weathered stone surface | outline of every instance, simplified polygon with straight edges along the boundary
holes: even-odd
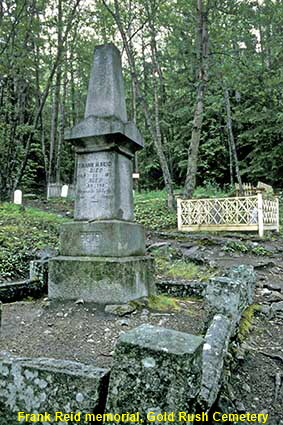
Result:
[[[61,360],[45,359],[41,358],[37,359],[0,357],[0,425],[15,425],[19,423],[17,414],[19,412],[34,413],[50,413],[50,420],[43,423],[52,424],[65,423],[59,419],[55,420],[54,412],[74,413],[81,412],[81,421],[69,421],[68,424],[84,423],[88,423],[83,416],[87,413],[91,413],[95,410],[101,414],[104,406],[108,381],[108,370],[94,367],[75,362]],[[31,423],[42,423],[37,421]]]
[[[129,158],[114,151],[97,152],[87,153],[78,155],[77,168],[77,185],[74,216],[75,220],[88,220],[121,219],[130,221],[134,219],[133,208],[132,167],[132,163]]]
[[[130,314],[136,310],[135,307],[132,306],[128,304],[115,304],[113,305],[107,305],[105,308],[105,312],[108,313],[119,316],[124,316],[128,314]]]
[[[61,249],[60,248],[61,255],[80,256],[105,256],[118,257],[142,255],[145,253],[145,246],[143,226],[133,222],[117,221],[112,220],[110,221],[96,221],[91,223],[85,222],[76,222],[66,223],[62,226],[60,235]]]
[[[174,412],[175,416],[173,421],[162,420],[164,424],[178,424],[178,412],[193,412],[196,398],[200,388],[201,370],[201,359],[203,339],[201,337],[149,325],[143,325],[120,336],[116,346],[114,355],[106,408],[106,412],[124,413],[128,411],[135,412],[140,412],[140,418],[146,423],[161,424],[155,420],[150,423],[146,416],[150,412],[160,413],[167,412]]]
[[[241,265],[240,266],[234,267],[230,269],[228,273],[228,277],[236,281],[238,281],[242,283],[240,286],[241,292],[241,298],[242,300],[246,299],[248,304],[248,305],[253,303],[253,301],[256,279],[256,277],[253,266]]]
[[[48,260],[50,258],[58,255],[58,251],[55,249],[48,246],[45,247],[39,250],[37,250],[35,254],[36,258],[42,261]]]
[[[85,118],[91,115],[98,116],[96,117],[114,116],[124,122],[127,122],[127,116],[125,99],[124,94],[124,89],[121,60],[119,50],[112,44],[96,46],[88,89],[85,113]]]
[[[103,147],[109,150],[114,147],[122,152],[125,151],[128,155],[132,155],[136,151],[142,149],[143,145],[143,139],[137,127],[131,122],[124,123],[116,119],[115,117],[101,118],[90,116],[72,128],[65,131],[65,139],[70,141],[75,147],[77,152],[97,151],[102,150]],[[107,141],[107,146],[101,145],[100,136],[105,136]]]
[[[206,323],[209,324],[215,314],[223,314],[232,320],[232,327],[235,328],[235,325],[239,322],[242,313],[245,308],[253,302],[253,296],[255,288],[255,274],[252,266],[241,265],[230,270],[228,277],[220,277],[212,278],[206,288],[205,296],[205,300],[207,308],[207,318]]]
[[[116,257],[81,257],[59,256],[49,261],[49,276],[48,295],[50,299],[62,299],[91,301],[103,304],[119,304],[126,303],[131,300],[155,293],[155,287],[153,279],[153,271],[154,273],[153,260],[149,257],[141,257],[137,256],[114,258]]]
[[[275,316],[278,313],[282,313],[283,311],[283,301],[279,301],[281,302],[272,303],[270,309],[270,314],[271,318]]]
[[[120,54],[117,48],[111,44],[96,47],[94,53],[94,59],[89,83],[85,114],[85,119],[74,127],[65,132],[65,139],[70,141],[79,147],[84,145],[85,149],[90,142],[94,146],[100,141],[94,136],[109,135],[123,136],[124,142],[131,142],[130,148],[133,152],[138,149],[141,149],[143,145],[142,137],[133,122],[128,122],[126,108]],[[117,140],[113,139],[108,141],[116,144]]]
[[[220,314],[214,316],[205,336],[204,341],[202,360],[202,376],[201,389],[198,400],[200,404],[205,411],[209,410],[215,401],[217,397],[222,381],[221,381],[225,356],[227,352],[229,342],[231,334],[231,321],[226,317]]]

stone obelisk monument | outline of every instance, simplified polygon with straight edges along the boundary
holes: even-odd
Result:
[[[124,303],[130,300],[149,295],[154,292],[152,259],[145,256],[144,232],[142,226],[134,222],[132,179],[132,159],[135,152],[143,147],[143,140],[134,123],[128,122],[126,109],[120,53],[117,48],[111,45],[96,46],[89,84],[84,120],[65,132],[65,138],[76,147],[77,175],[74,222],[67,223],[62,226],[60,241],[60,256],[52,258],[49,263],[49,299],[80,299],[102,303]]]

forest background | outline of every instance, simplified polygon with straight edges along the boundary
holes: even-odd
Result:
[[[129,119],[136,122],[145,139],[145,148],[135,159],[135,170],[140,172],[139,187],[146,190],[165,188],[168,195],[168,206],[174,206],[174,189],[181,188],[185,196],[191,197],[196,185],[229,186],[242,181],[253,183],[261,180],[278,188],[283,186],[283,146],[282,142],[283,104],[283,0],[244,1],[233,0],[0,0],[0,200],[9,199],[16,188],[26,191],[44,192],[48,183],[57,182],[72,183],[74,178],[75,158],[72,146],[64,141],[64,128],[75,125],[83,118],[87,88],[94,46],[113,42],[122,52],[127,105]]]

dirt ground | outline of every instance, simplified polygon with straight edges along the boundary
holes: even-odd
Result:
[[[180,312],[170,313],[151,311],[146,308],[140,309],[121,317],[104,313],[103,307],[92,303],[78,304],[74,302],[58,303],[51,303],[46,299],[34,301],[3,304],[0,346],[0,352],[8,352],[16,356],[62,358],[102,367],[110,367],[111,359],[116,342],[119,335],[142,324],[146,323],[194,334],[199,334],[201,330],[203,314],[202,303],[198,301],[190,301],[180,300],[179,305],[181,309]]]
[[[242,264],[250,264],[254,266],[257,277],[257,284],[255,302],[260,307],[254,316],[250,333],[243,341],[235,340],[232,349],[234,360],[230,362],[232,373],[226,371],[227,376],[216,408],[225,413],[269,413],[268,425],[283,425],[283,266],[282,259],[283,241],[281,237],[269,234],[261,241],[255,234],[198,234],[188,235],[172,232],[168,233],[164,232],[158,233],[150,232],[147,239],[147,248],[164,244],[177,250],[183,259],[205,266],[218,268],[219,273],[230,267]],[[62,304],[52,303],[45,299],[31,302],[19,302],[3,306],[0,351],[20,356],[39,356],[70,359],[105,367],[110,365],[115,344],[119,335],[143,323],[149,323],[195,334],[201,333],[204,312],[201,301],[181,302],[181,312],[166,313],[150,311],[144,308],[126,316],[120,317],[105,314],[99,306],[91,304],[78,304],[71,302]],[[43,209],[65,215],[64,206],[58,208],[44,204]],[[72,215],[69,210],[66,215]],[[241,249],[246,246],[247,250]]]

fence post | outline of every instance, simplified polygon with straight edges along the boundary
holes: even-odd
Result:
[[[257,193],[258,203],[258,227],[259,237],[263,237],[264,233],[263,213],[263,197],[261,192],[259,192]]]
[[[276,232],[279,233],[279,197],[274,198],[276,199]]]
[[[181,207],[181,203],[182,199],[181,198],[177,198],[177,220],[178,230],[181,231],[182,229],[182,220]]]

